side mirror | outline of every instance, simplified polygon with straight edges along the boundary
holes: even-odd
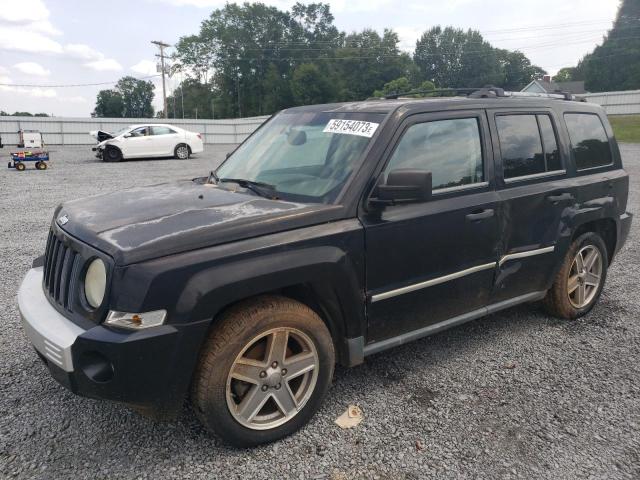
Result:
[[[127,133],[125,134],[124,134],[123,138],[128,138],[132,137],[132,134],[131,133]]]
[[[386,184],[377,185],[377,203],[389,204],[402,203],[415,203],[427,201],[431,198],[432,188],[432,173],[427,171],[414,169],[397,169],[388,173]]]

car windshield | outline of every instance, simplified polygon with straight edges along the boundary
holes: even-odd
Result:
[[[131,131],[131,126],[127,126],[127,127],[122,128],[113,134],[114,137],[116,137]]]
[[[272,186],[274,194],[279,198],[295,201],[318,203],[330,203],[335,200],[362,159],[363,153],[384,118],[384,114],[313,112],[283,112],[273,118],[246,141],[215,172],[217,179],[240,179]]]

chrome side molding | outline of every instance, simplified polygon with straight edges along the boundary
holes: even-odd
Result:
[[[371,303],[387,299],[440,284],[472,274],[477,272],[502,266],[506,262],[512,260],[534,256],[553,252],[556,246],[550,246],[541,248],[503,255],[498,262],[493,262],[480,265],[439,277],[377,294],[371,296]]]

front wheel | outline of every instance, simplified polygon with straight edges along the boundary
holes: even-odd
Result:
[[[335,360],[332,338],[325,324],[313,310],[298,302],[284,297],[264,296],[236,305],[226,312],[214,328],[202,351],[192,387],[192,399],[196,414],[204,425],[228,443],[240,447],[247,447],[273,441],[291,434],[307,423],[319,407],[331,381]]]
[[[546,308],[552,315],[566,319],[573,319],[583,316],[591,310],[599,298],[605,282],[608,266],[608,256],[605,243],[597,233],[589,232],[582,235],[572,242],[552,287],[548,292],[544,302]]]
[[[103,152],[103,160],[107,162],[120,162],[122,159],[122,153],[118,148],[109,146],[109,147],[105,148]]]
[[[25,168],[25,164],[21,162],[17,162],[16,164],[15,162],[15,169],[18,171],[24,171],[26,167]]]

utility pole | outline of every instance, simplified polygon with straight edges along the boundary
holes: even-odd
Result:
[[[151,43],[159,46],[160,54],[155,56],[158,56],[161,60],[162,88],[163,86],[163,109],[164,119],[168,118],[166,90],[165,81],[165,60],[164,49],[170,47],[170,45],[160,41],[151,41]]]

